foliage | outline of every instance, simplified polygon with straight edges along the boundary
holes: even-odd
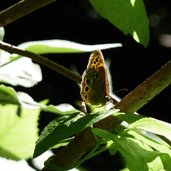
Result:
[[[0,99],[1,105],[0,109],[1,113],[1,144],[0,142],[1,150],[0,155],[4,157],[16,160],[22,159],[26,159],[32,156],[34,149],[34,157],[38,156],[49,149],[65,146],[77,135],[83,130],[88,127],[92,127],[93,135],[98,137],[98,142],[94,149],[85,155],[85,157],[78,160],[76,164],[70,166],[69,168],[71,168],[100,153],[100,152],[108,149],[113,156],[118,151],[122,154],[125,159],[127,169],[132,170],[137,170],[141,168],[141,170],[159,169],[170,170],[170,166],[169,163],[171,154],[170,145],[161,139],[160,136],[170,139],[171,131],[171,125],[151,118],[144,117],[140,115],[131,114],[127,115],[119,112],[115,109],[109,110],[100,109],[100,111],[94,111],[87,115],[67,104],[57,106],[40,103],[35,102],[30,96],[25,93],[19,92],[17,93],[13,88],[2,85],[0,87],[0,93],[1,97]],[[116,129],[113,133],[96,128],[91,126],[109,115],[113,115],[119,119],[126,122],[128,124],[121,124],[121,129]],[[53,121],[44,129],[39,138],[38,137],[37,120],[41,110],[51,112],[60,116]],[[37,52],[42,53],[39,49],[42,42],[29,43],[22,44],[21,46]],[[51,42],[46,40],[42,43],[47,43],[46,47],[48,54],[52,49],[53,54],[55,48],[58,52],[58,46],[54,46],[55,39]],[[17,67],[16,60],[25,58],[8,54],[8,60],[5,64],[6,66],[11,65],[11,63],[15,63]],[[24,81],[20,81],[19,85],[27,86]],[[35,147],[33,146],[37,138],[38,140]],[[37,70],[38,74],[36,75],[41,75],[40,70]],[[46,162],[49,168],[49,162]],[[75,52],[79,51],[78,47]],[[13,79],[11,79],[12,84],[13,86]],[[49,45],[53,44],[53,48]],[[103,148],[100,147],[103,143]],[[55,42],[61,41],[59,39]],[[2,67],[5,66],[3,62]],[[71,42],[68,42],[69,46]],[[43,53],[46,53],[45,49]],[[10,78],[8,83],[10,84]],[[33,66],[36,65],[32,63]]]
[[[38,128],[37,128],[40,111],[44,111],[49,112],[60,115],[65,115],[62,117],[66,118],[69,116],[77,115],[80,112],[68,104],[62,104],[58,106],[44,104],[35,102],[28,94],[21,92],[17,92],[11,87],[0,84],[0,113],[1,131],[0,156],[16,160],[29,158],[33,155],[34,145],[38,137]],[[33,63],[30,59],[16,54],[12,55],[6,52],[2,51],[1,54],[0,79],[0,83],[7,83],[13,85],[13,86],[18,85],[26,87],[31,87],[33,86],[42,80],[42,76],[41,71],[39,65]],[[58,53],[65,52],[72,53],[85,52],[95,50],[96,48],[100,48],[105,49],[119,46],[120,48],[121,44],[117,44],[113,43],[109,44],[93,45],[85,45],[69,41],[63,40],[47,40],[43,41],[37,41],[24,43],[18,46],[24,49],[39,53]],[[42,52],[42,46],[45,51]],[[44,149],[47,150],[48,148]]]
[[[9,159],[18,160],[31,158],[33,154],[35,143],[37,139],[38,135],[38,118],[40,110],[38,109],[33,109],[21,108],[20,116],[17,115],[18,110],[19,106],[10,104],[5,104],[7,105],[0,105],[0,113],[1,111],[0,118],[0,126],[1,124],[0,135],[1,139],[0,144],[0,156],[5,157]]]
[[[121,30],[125,35],[130,34],[133,36],[134,40],[135,40],[139,43],[140,43],[146,47],[148,45],[149,39],[149,24],[147,16],[143,2],[143,0],[100,0],[102,1],[96,0],[90,0],[91,3],[97,11],[102,16],[108,20],[115,26]]]
[[[84,128],[92,125],[108,115],[112,115],[124,121],[120,129],[116,129],[113,133],[97,128],[91,128],[98,141],[97,145],[89,152],[75,164],[72,165],[68,168],[60,168],[61,170],[65,170],[73,167],[98,154],[103,151],[108,149],[111,155],[114,155],[118,150],[126,161],[126,165],[127,169],[132,170],[141,170],[145,171],[150,170],[171,170],[170,165],[171,155],[170,144],[164,141],[160,135],[169,139],[171,134],[171,125],[167,123],[151,118],[140,115],[131,114],[127,115],[119,112],[115,109],[116,110],[103,110],[99,112],[90,113],[89,115],[84,116],[80,113],[71,113],[66,116],[62,116],[51,122],[44,130],[41,134],[37,143],[34,154],[35,156],[39,155],[48,149],[54,148],[58,148],[66,145],[71,141],[73,136],[79,134]],[[54,166],[46,161],[48,169]],[[58,165],[55,169],[59,170]],[[50,157],[49,161],[52,159]]]
[[[18,54],[12,55],[1,50],[0,81],[1,82],[0,89],[0,135],[1,139],[0,144],[0,156],[10,159],[17,160],[26,159],[38,156],[47,150],[66,146],[70,142],[86,128],[90,128],[96,140],[96,145],[82,157],[75,162],[68,166],[61,167],[52,163],[50,157],[45,164],[46,168],[54,170],[63,170],[70,169],[79,165],[86,160],[100,153],[105,150],[109,150],[110,154],[114,156],[118,150],[124,158],[125,162],[125,170],[140,170],[144,171],[151,170],[155,171],[160,170],[171,170],[170,162],[171,158],[171,146],[164,138],[171,141],[171,125],[167,123],[151,118],[136,114],[130,114],[122,113],[115,109],[106,110],[104,107],[87,114],[87,115],[80,110],[76,109],[69,104],[63,104],[56,106],[51,104],[47,106],[46,101],[39,103],[33,100],[28,94],[21,92],[16,92],[14,88],[4,85],[18,86],[31,87],[42,81],[42,76],[40,67],[29,59]],[[145,46],[149,43],[149,37],[148,22],[144,5],[142,0],[108,0],[104,1],[90,0],[91,3],[99,13],[117,27],[125,34],[131,34],[135,40]],[[120,47],[122,44],[85,45],[65,40],[46,40],[42,41],[26,42],[17,47],[39,54],[52,53],[68,53],[89,52],[98,49],[104,49],[116,47]],[[57,118],[44,129],[38,138],[38,119],[41,111],[47,111],[56,114]],[[111,131],[103,130],[92,126],[108,116],[116,117],[121,121],[119,125]],[[3,40],[4,34],[3,27],[0,30],[0,39]]]

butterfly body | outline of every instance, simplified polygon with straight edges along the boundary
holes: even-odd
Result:
[[[81,86],[81,94],[80,92],[83,101],[88,104],[95,105],[105,105],[107,99],[106,98],[108,95],[109,97],[109,81],[106,67],[104,59],[102,54],[101,51],[97,50],[90,55],[90,56],[87,68],[83,74],[82,79]]]

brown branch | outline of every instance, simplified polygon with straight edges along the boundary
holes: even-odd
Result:
[[[122,111],[126,113],[133,113],[137,111],[138,110],[149,101],[158,94],[165,88],[169,85],[171,84],[171,61],[170,61],[140,85],[136,88],[119,102],[115,106],[115,108],[119,108]],[[91,146],[87,146],[87,142],[84,142],[85,137],[84,132],[82,132],[67,146],[62,149],[58,154],[54,155],[51,158],[51,162],[49,162],[53,165],[60,166],[63,168],[67,168],[72,165],[87,152],[91,150],[96,142],[95,140],[94,143],[91,140]],[[106,118],[95,124],[94,127],[96,127],[110,131],[117,127],[120,122],[120,121],[113,116],[110,116]],[[74,156],[72,153],[72,149],[74,149],[78,146],[77,142],[80,142],[82,147],[84,147],[85,148],[77,149],[77,156],[74,150]],[[53,171],[48,167],[43,167],[45,168],[41,171]]]
[[[55,2],[55,0],[21,0],[21,1],[0,12],[0,28],[1,26],[5,26],[10,23],[11,23],[16,20],[31,13],[36,10],[49,4],[53,2]]]
[[[0,42],[0,49],[4,50],[10,53],[17,54],[30,58],[34,61],[47,67],[59,73],[64,76],[69,78],[77,83],[80,83],[81,81],[81,76],[74,72],[73,72],[70,70],[61,65],[58,64],[40,55],[38,55],[29,51],[25,50],[23,50],[12,45],[5,43],[1,41]]]
[[[126,113],[134,113],[146,104],[153,98],[166,88],[168,86],[171,84],[171,60],[166,64],[163,67],[157,71],[147,79],[140,85],[138,86],[131,92],[125,97],[123,98],[121,103],[116,104],[116,106],[115,107]]]

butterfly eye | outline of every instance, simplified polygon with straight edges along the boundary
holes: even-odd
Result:
[[[94,59],[93,62],[94,66],[95,64],[96,66],[99,61],[99,58],[98,57]]]
[[[90,84],[90,80],[88,79],[86,79],[86,84],[90,85],[88,84]]]
[[[84,89],[85,92],[87,93],[89,90],[90,89],[86,86]]]
[[[96,63],[99,62],[99,56],[97,56],[96,59]]]
[[[88,95],[86,93],[84,97],[85,99],[86,101],[88,99]]]

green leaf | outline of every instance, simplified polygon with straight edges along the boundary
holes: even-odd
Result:
[[[153,147],[152,149],[149,145],[142,141],[128,136],[121,136],[115,135],[109,132],[95,128],[93,131],[95,134],[107,140],[111,140],[115,143],[112,145],[115,145],[118,149],[124,158],[126,162],[126,167],[131,170],[135,170],[148,171],[153,164],[152,162],[155,162],[157,168],[162,168],[163,165],[164,167],[164,171],[165,169],[169,171],[171,168],[170,162],[171,158],[170,154],[165,153],[161,153],[157,151],[153,151]],[[157,163],[156,164],[156,159],[158,158],[161,160]],[[155,170],[152,171],[158,171],[157,169]]]
[[[70,115],[65,115],[56,119],[53,121],[46,127],[45,128],[41,134],[36,144],[35,150],[34,153],[34,157],[36,157],[44,152],[49,149],[56,145],[62,141],[70,137],[74,136],[78,134],[87,127],[91,126],[92,125],[102,119],[117,112],[119,110],[111,110],[109,111],[104,111],[98,112],[94,114],[90,114],[85,116],[84,117],[82,113],[77,113]]]
[[[17,95],[14,89],[13,88],[2,85],[0,85],[0,103],[3,104],[15,104],[20,105],[20,103],[18,99]]]
[[[65,104],[55,105],[49,104],[51,105],[45,105],[49,102],[48,101],[47,99],[42,101],[39,103],[35,101],[34,100],[33,98],[26,93],[22,92],[18,92],[17,95],[18,98],[22,106],[32,109],[41,109],[43,111],[52,113],[60,115],[65,115],[72,114],[80,112],[71,105],[66,103]]]
[[[159,137],[155,136],[155,135],[143,132],[137,132],[132,130],[128,130],[130,131],[127,131],[127,136],[129,136],[133,137],[138,140],[146,144],[150,147],[162,153],[166,153],[170,155],[171,157],[171,152],[170,145],[167,144],[167,143],[160,140]]]
[[[112,141],[109,141],[110,143],[107,143],[111,145],[108,145],[109,149],[108,147],[110,155],[115,155],[118,151],[118,149],[115,143],[111,143],[111,142]]]
[[[4,27],[0,27],[0,41],[2,41],[4,37],[5,33]]]
[[[170,158],[165,154],[161,155],[160,157],[156,157],[155,159],[148,163],[149,170],[152,171],[170,171],[171,169],[170,162]]]
[[[32,52],[40,54],[55,53],[71,53],[86,52],[90,52],[99,49],[108,49],[113,48],[120,47],[123,45],[119,43],[102,44],[92,45],[87,45],[74,42],[66,40],[52,39],[54,40],[33,41],[29,42],[27,42],[23,43],[18,46],[19,47],[23,49],[28,50]]]
[[[114,25],[122,31],[125,35],[130,34],[131,34],[136,41],[140,43],[146,47],[148,45],[149,41],[149,24],[146,12],[144,5],[143,0],[94,0],[90,0],[90,1],[93,6],[101,16],[102,16],[108,20]]]
[[[123,121],[125,121],[130,124],[133,123],[138,120],[144,118],[144,116],[137,114],[131,114],[119,113],[119,115],[116,115],[117,118]]]
[[[40,66],[38,64],[34,64],[31,59],[23,57],[18,57],[17,59],[16,55],[12,55],[3,51],[2,50],[1,56],[0,75],[0,82],[2,83],[6,83],[10,84],[14,86],[20,85],[21,86],[27,87],[31,87],[35,85],[42,80],[42,75]],[[15,56],[15,60],[13,59]]]
[[[171,124],[151,118],[145,118],[141,119],[135,122],[130,125],[129,129],[141,129],[146,131],[151,132],[155,134],[164,136],[165,137],[171,141]]]
[[[38,134],[37,123],[40,110],[32,110],[24,108],[21,109],[21,115],[19,118],[16,113],[18,108],[16,105],[0,105],[0,156],[10,159],[16,160],[25,159],[32,157],[35,144],[36,141],[38,137]]]
[[[61,115],[65,115],[72,114],[80,112],[71,105],[69,104],[61,104],[56,106],[54,105],[47,105],[41,106],[42,111],[50,112],[53,113]]]

